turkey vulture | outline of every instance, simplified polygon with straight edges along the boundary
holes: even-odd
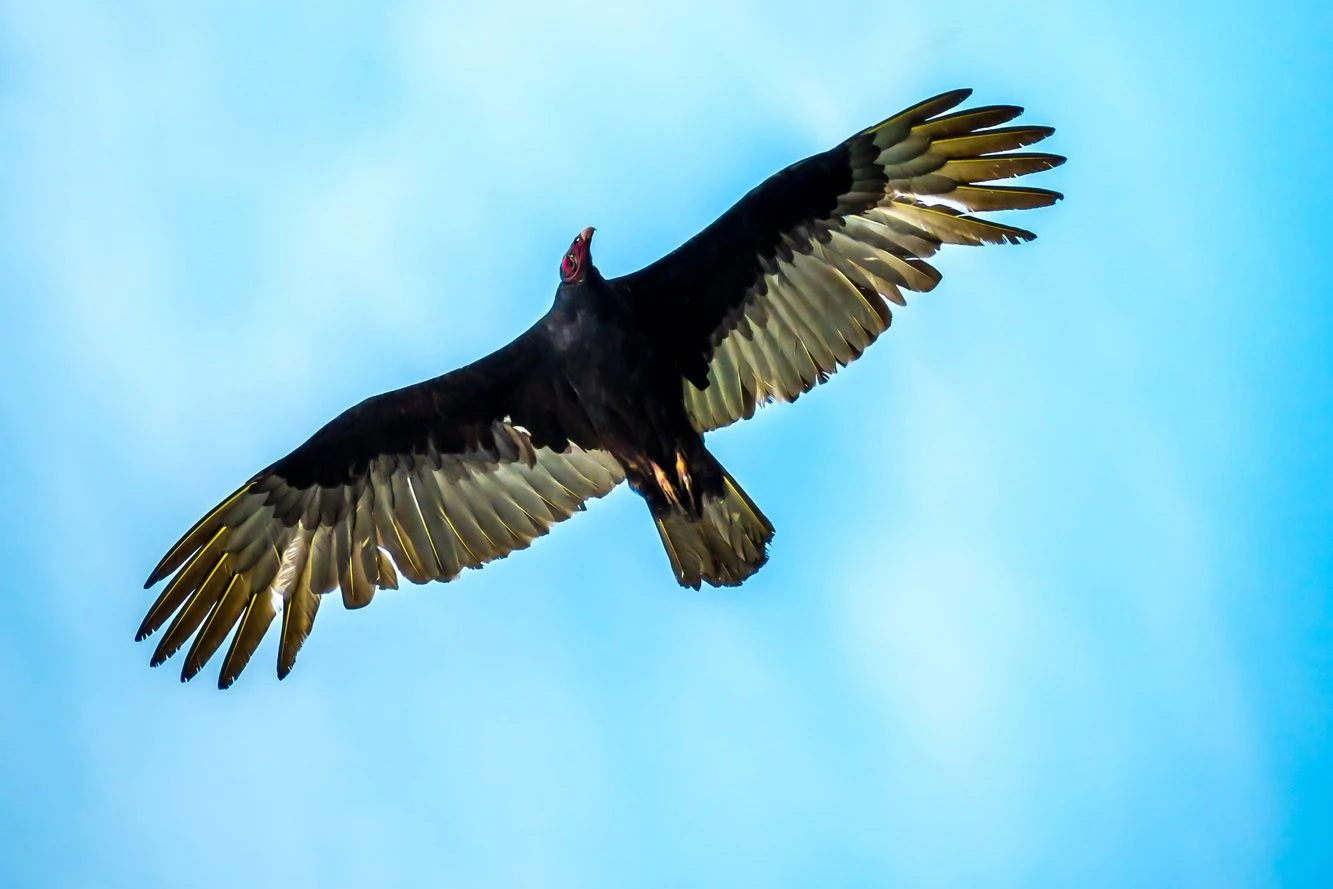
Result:
[[[347,608],[368,605],[377,588],[397,588],[400,573],[415,583],[446,580],[520,548],[626,479],[648,507],[679,584],[738,585],[763,565],[774,530],[766,516],[705,447],[704,433],[750,417],[763,403],[793,400],[859,356],[891,323],[890,303],[905,305],[903,291],[931,291],[941,276],[927,261],[943,244],[1016,243],[1033,239],[1031,232],[970,214],[1048,206],[1062,195],[1040,188],[981,184],[1054,168],[1065,160],[1053,154],[1014,151],[1050,136],[1048,126],[1003,126],[1022,113],[1018,106],[989,106],[953,111],[971,92],[958,90],[928,99],[772,176],[675,251],[633,274],[606,280],[591,261],[592,228],[580,232],[563,257],[553,305],[541,320],[509,344],[470,365],[424,382],[370,398],[333,419],[302,445],[257,474],[191,528],[151,572],[145,588],[172,577],[137,630],[140,641],[171,621],[150,661],[156,667],[194,637],[183,663],[182,681],[194,677],[231,634],[218,685],[231,686],[279,613],[278,677],[290,672],[324,595],[337,587]]]

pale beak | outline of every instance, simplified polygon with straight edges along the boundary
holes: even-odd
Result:
[[[592,236],[595,231],[595,228],[590,226],[581,231],[579,237],[583,242],[590,242]]]

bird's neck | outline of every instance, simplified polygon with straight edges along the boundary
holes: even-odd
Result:
[[[615,294],[595,268],[591,268],[581,281],[570,283],[562,283],[557,290],[552,313],[569,320],[584,317],[605,319],[615,315],[619,307]]]

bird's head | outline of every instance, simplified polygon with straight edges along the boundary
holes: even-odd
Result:
[[[592,265],[590,253],[590,243],[594,230],[591,226],[581,231],[572,243],[561,261],[560,270],[562,283],[569,284],[579,283],[583,281]]]

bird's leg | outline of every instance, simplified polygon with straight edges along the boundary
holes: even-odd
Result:
[[[684,508],[669,478],[661,467],[654,461],[650,460],[649,463],[652,469],[656,481],[660,490],[670,503],[678,509]]]
[[[676,473],[688,496],[693,502],[694,496],[692,478],[689,472],[685,456],[681,450],[677,449],[676,454]]]

